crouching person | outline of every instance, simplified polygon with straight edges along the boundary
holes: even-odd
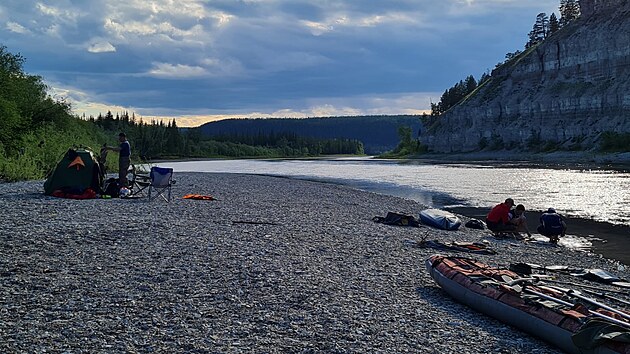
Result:
[[[513,198],[507,198],[504,203],[501,203],[492,208],[486,218],[486,223],[488,228],[496,234],[504,232],[514,232],[517,226],[511,223],[510,222],[509,213],[514,204]]]
[[[540,234],[544,236],[549,237],[551,243],[557,244],[559,240],[559,237],[564,237],[566,232],[567,227],[561,215],[557,214],[554,208],[549,208],[546,212],[541,215],[540,220],[540,224],[537,229]]]

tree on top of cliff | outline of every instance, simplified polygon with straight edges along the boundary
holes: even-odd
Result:
[[[578,1],[574,0],[561,0],[560,3],[559,9],[561,17],[560,22],[560,27],[563,27],[580,16],[580,7]]]
[[[552,13],[549,18],[549,34],[547,35],[550,35],[556,32],[560,29],[560,25],[555,13]]]
[[[440,102],[436,104],[431,103],[431,107],[432,115],[435,116],[439,115],[445,112],[449,109],[457,104],[469,94],[477,88],[478,84],[473,75],[469,75],[465,81],[461,80],[451,88],[447,89],[441,97]]]
[[[543,41],[547,36],[549,32],[550,23],[549,19],[545,13],[539,13],[536,18],[536,22],[533,26],[532,32],[531,30],[528,35],[529,39],[525,47],[528,48],[538,43]]]

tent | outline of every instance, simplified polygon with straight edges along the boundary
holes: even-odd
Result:
[[[44,184],[44,191],[46,195],[52,195],[64,197],[83,196],[101,193],[101,187],[103,183],[104,172],[93,152],[86,148],[71,149],[66,152]]]

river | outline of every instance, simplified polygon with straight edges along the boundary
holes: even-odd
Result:
[[[176,172],[213,172],[273,175],[305,179],[320,180],[347,185],[360,189],[412,199],[431,207],[457,210],[468,216],[481,216],[494,205],[510,197],[518,204],[524,204],[529,211],[543,211],[552,206],[562,215],[580,220],[580,230],[573,229],[573,233],[603,243],[595,246],[607,256],[612,252],[626,254],[630,244],[630,171],[605,167],[543,167],[532,164],[480,163],[434,163],[412,160],[399,161],[385,160],[368,157],[362,158],[352,157],[331,159],[263,160],[211,160],[176,162],[161,162],[160,166],[173,167]],[[613,257],[630,265],[630,257],[618,254]],[[615,232],[604,232],[612,227]]]

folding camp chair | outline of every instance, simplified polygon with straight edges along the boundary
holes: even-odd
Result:
[[[166,202],[169,202],[171,198],[171,187],[175,182],[172,177],[173,177],[173,169],[171,168],[152,167],[150,173],[149,197],[149,201],[157,198],[161,196]],[[151,196],[153,191],[156,193],[155,196]],[[167,196],[164,195],[168,192]]]
[[[149,172],[141,169],[132,164],[130,167],[128,174],[129,187],[131,191],[131,196],[144,196],[147,191],[147,189],[151,184],[151,178]]]

